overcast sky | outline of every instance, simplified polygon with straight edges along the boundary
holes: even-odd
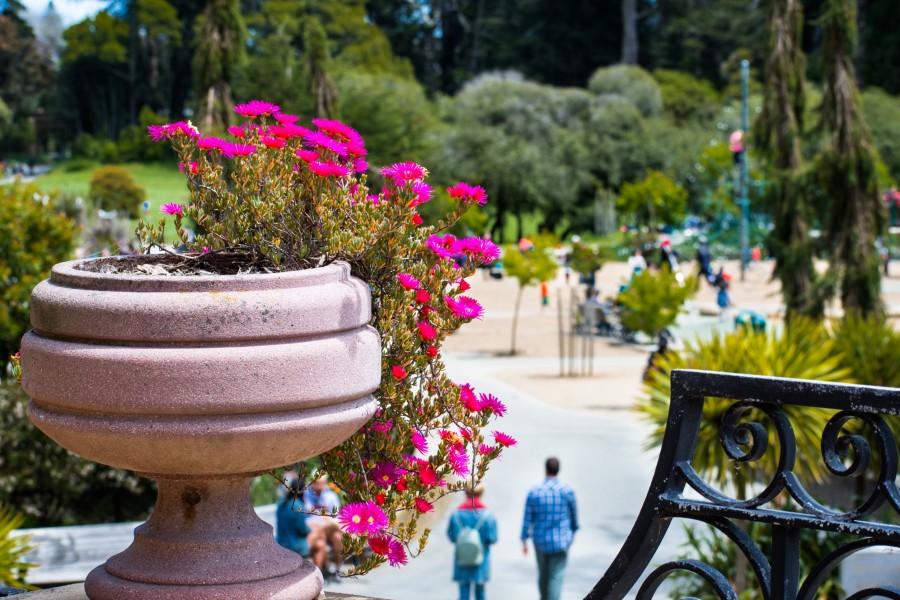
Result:
[[[109,4],[108,0],[54,0],[54,5],[62,20],[65,27],[69,26],[80,21],[86,17],[91,16]],[[38,17],[45,12],[48,4],[48,0],[20,0],[33,17]]]

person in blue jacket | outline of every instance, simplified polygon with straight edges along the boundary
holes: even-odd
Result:
[[[459,584],[459,600],[469,600],[473,587],[475,600],[485,600],[485,585],[490,578],[490,546],[497,541],[497,526],[496,519],[493,514],[481,501],[483,487],[479,485],[472,489],[466,490],[466,499],[451,516],[447,532],[451,541],[456,544],[462,530],[466,528],[477,528],[483,548],[483,560],[479,566],[461,566],[456,555],[454,559],[453,580]]]
[[[303,482],[298,479],[293,479],[290,484],[290,488],[284,496],[279,500],[276,511],[276,541],[281,545],[305,557],[310,557],[310,547],[308,539],[312,531],[307,521],[309,515],[304,511],[303,496]]]

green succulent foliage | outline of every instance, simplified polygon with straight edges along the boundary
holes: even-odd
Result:
[[[21,337],[29,329],[30,295],[34,286],[49,275],[52,265],[70,258],[77,242],[78,228],[75,222],[66,216],[56,203],[56,199],[49,198],[46,206],[43,200],[44,196],[35,186],[16,183],[7,188],[0,187],[0,358],[0,363],[5,364],[6,357],[18,350]]]
[[[139,205],[146,199],[146,192],[143,187],[135,182],[130,172],[126,168],[109,166],[101,168],[95,171],[90,181],[89,196],[96,207],[109,211],[120,211],[126,213],[129,218],[139,218]]]
[[[674,369],[693,369],[838,382],[853,382],[853,373],[846,365],[834,342],[820,323],[797,317],[781,332],[756,333],[742,329],[706,340],[688,343],[682,352],[670,352],[658,360],[659,369],[650,374],[644,386],[645,396],[637,408],[656,428],[647,441],[646,448],[655,448],[661,444],[668,415],[671,386],[669,374]],[[774,428],[769,426],[769,449],[760,461],[753,464],[734,464],[722,450],[719,441],[719,427],[723,416],[734,402],[728,399],[708,398],[705,403],[693,464],[698,473],[718,485],[734,484],[740,494],[752,480],[765,479],[775,471],[779,447]],[[821,430],[834,411],[807,407],[785,406],[785,413],[794,427],[798,456],[816,456],[819,452]],[[800,461],[794,467],[799,477],[823,481],[826,471],[822,462]],[[758,411],[751,411],[748,419],[765,423],[767,418]]]
[[[697,289],[695,277],[689,277],[682,282],[678,280],[678,274],[673,273],[668,269],[661,269],[657,271],[645,270],[631,278],[628,289],[619,294],[618,300],[623,305],[622,322],[625,326],[634,331],[641,331],[654,338],[661,331],[674,324],[683,309],[685,301],[696,293]]]
[[[12,531],[21,527],[24,523],[24,517],[16,513],[9,507],[0,502],[0,585],[28,589],[36,589],[25,583],[28,570],[36,565],[27,562],[26,555],[33,550],[29,536],[10,536]]]

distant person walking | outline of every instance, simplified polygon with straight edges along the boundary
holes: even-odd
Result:
[[[490,546],[497,541],[497,524],[494,515],[480,500],[484,488],[480,485],[471,490],[466,490],[466,499],[451,516],[447,532],[450,539],[456,546],[454,558],[453,580],[459,584],[459,600],[469,600],[473,589],[475,600],[485,600],[485,585],[490,578]]]
[[[526,502],[521,536],[524,556],[528,554],[527,539],[532,538],[534,545],[538,568],[538,584],[541,600],[559,600],[561,592],[568,550],[574,539],[574,535],[578,528],[576,501],[574,491],[568,486],[559,482],[557,478],[560,466],[558,458],[550,457],[545,464],[546,476],[544,482],[530,490]]]

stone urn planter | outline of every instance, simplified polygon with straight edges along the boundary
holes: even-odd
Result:
[[[177,276],[109,274],[79,269],[79,260],[54,266],[51,277],[34,288],[31,310],[33,330],[22,339],[23,386],[31,398],[27,414],[40,429],[65,448],[94,461],[133,471],[158,481],[159,497],[150,519],[135,530],[134,544],[92,571],[84,584],[89,598],[96,600],[313,599],[322,591],[322,577],[312,564],[275,543],[271,528],[255,515],[249,497],[249,480],[257,474],[319,454],[345,440],[371,417],[377,406],[371,394],[380,383],[380,339],[369,323],[371,308],[369,289],[342,264],[301,271],[255,275]]]

